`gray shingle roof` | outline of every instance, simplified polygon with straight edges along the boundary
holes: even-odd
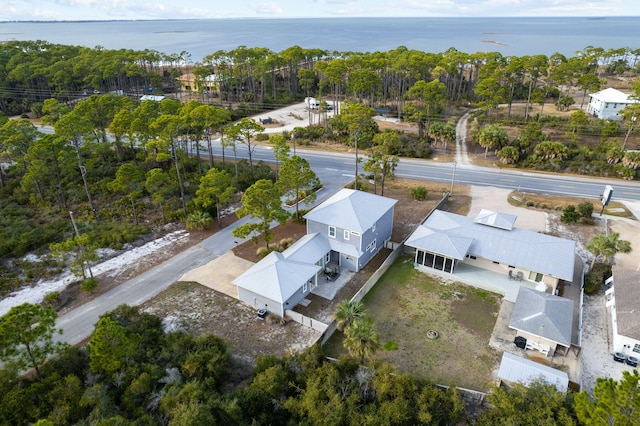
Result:
[[[521,286],[515,303],[510,321],[509,327],[538,336],[565,346],[570,346],[573,320],[573,301],[569,299],[542,292]]]
[[[308,213],[303,217],[308,220],[337,227],[339,228],[362,233],[371,228],[388,210],[393,208],[397,201],[393,199],[364,192],[348,189],[342,189]]]
[[[512,354],[504,352],[498,373],[498,378],[514,383],[520,383],[527,386],[534,381],[543,381],[549,384],[554,385],[559,392],[567,392],[569,379],[567,373]]]
[[[471,218],[439,210],[435,210],[414,232],[405,243],[407,246],[432,252],[442,254],[452,253],[451,249],[454,239],[458,238],[456,246],[460,252],[465,247],[461,244],[468,239],[473,240],[466,254],[483,258],[524,269],[533,271],[568,281],[573,281],[573,277],[575,257],[575,242],[573,241],[518,228],[508,230],[477,223]],[[448,236],[448,238],[437,238],[428,236],[434,233],[438,233]]]
[[[640,272],[624,268],[614,265],[613,270],[615,301],[617,334],[637,340],[640,340],[640,290]]]

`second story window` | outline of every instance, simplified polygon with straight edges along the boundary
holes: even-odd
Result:
[[[349,240],[350,234],[351,233],[347,230],[344,230],[344,238],[345,240]]]
[[[328,236],[332,238],[335,238],[336,236],[336,228],[333,226],[329,226],[328,231]]]

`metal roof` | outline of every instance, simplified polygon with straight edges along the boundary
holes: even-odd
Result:
[[[624,268],[614,265],[613,270],[615,302],[617,334],[637,340],[640,340],[640,293],[637,288],[640,284],[640,272]]]
[[[461,251],[460,243],[468,239],[473,240],[466,254],[475,256],[562,279],[571,282],[573,278],[575,257],[575,242],[565,239],[518,228],[507,230],[474,222],[474,219],[436,209],[416,230],[408,239],[405,244],[410,247],[441,254],[451,253],[451,245],[454,238],[459,238],[458,247]],[[446,235],[450,238],[426,238],[430,231]]]
[[[326,237],[316,232],[317,233],[308,234],[302,237],[283,252],[283,255],[286,259],[306,263],[314,263],[325,256],[331,249],[330,245]]]
[[[395,205],[397,200],[377,195],[350,189],[342,189],[308,213],[304,217],[305,219],[347,230],[363,233],[369,229]]]
[[[257,263],[233,281],[237,286],[261,295],[277,302],[284,303],[302,287],[303,283],[313,278],[319,269],[318,265],[300,262],[287,259],[280,253],[275,251],[270,253],[263,259]]]
[[[414,233],[412,233],[405,243],[409,247],[433,247],[432,252],[455,259],[463,260],[466,256],[470,247],[474,240],[472,238],[450,235],[427,228],[423,226],[419,226]]]
[[[542,292],[521,286],[519,290],[508,327],[535,335],[565,346],[571,346],[571,341],[573,318],[573,301],[569,299]]]
[[[481,210],[474,220],[475,223],[481,224],[507,230],[512,230],[514,226],[517,216],[509,214],[493,212],[493,211],[485,209],[481,209]]]
[[[622,92],[614,88],[607,88],[595,93],[591,93],[589,96],[593,98],[601,101],[610,103],[627,104],[638,103],[638,101],[630,98],[631,95]]]
[[[498,373],[498,377],[503,380],[514,383],[520,383],[526,386],[535,381],[542,381],[549,384],[554,385],[559,392],[567,392],[569,379],[567,373],[506,352],[504,352]]]

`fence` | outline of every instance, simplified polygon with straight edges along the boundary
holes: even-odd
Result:
[[[286,310],[285,315],[290,318],[294,321],[308,327],[320,332],[325,333],[329,326],[320,321],[316,319],[305,316],[297,312],[290,310]]]

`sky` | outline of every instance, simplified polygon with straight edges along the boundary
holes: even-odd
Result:
[[[109,20],[213,18],[295,18],[368,17],[489,17],[512,16],[640,16],[640,0],[604,0],[596,1],[574,0],[3,0],[0,9],[0,21]]]

